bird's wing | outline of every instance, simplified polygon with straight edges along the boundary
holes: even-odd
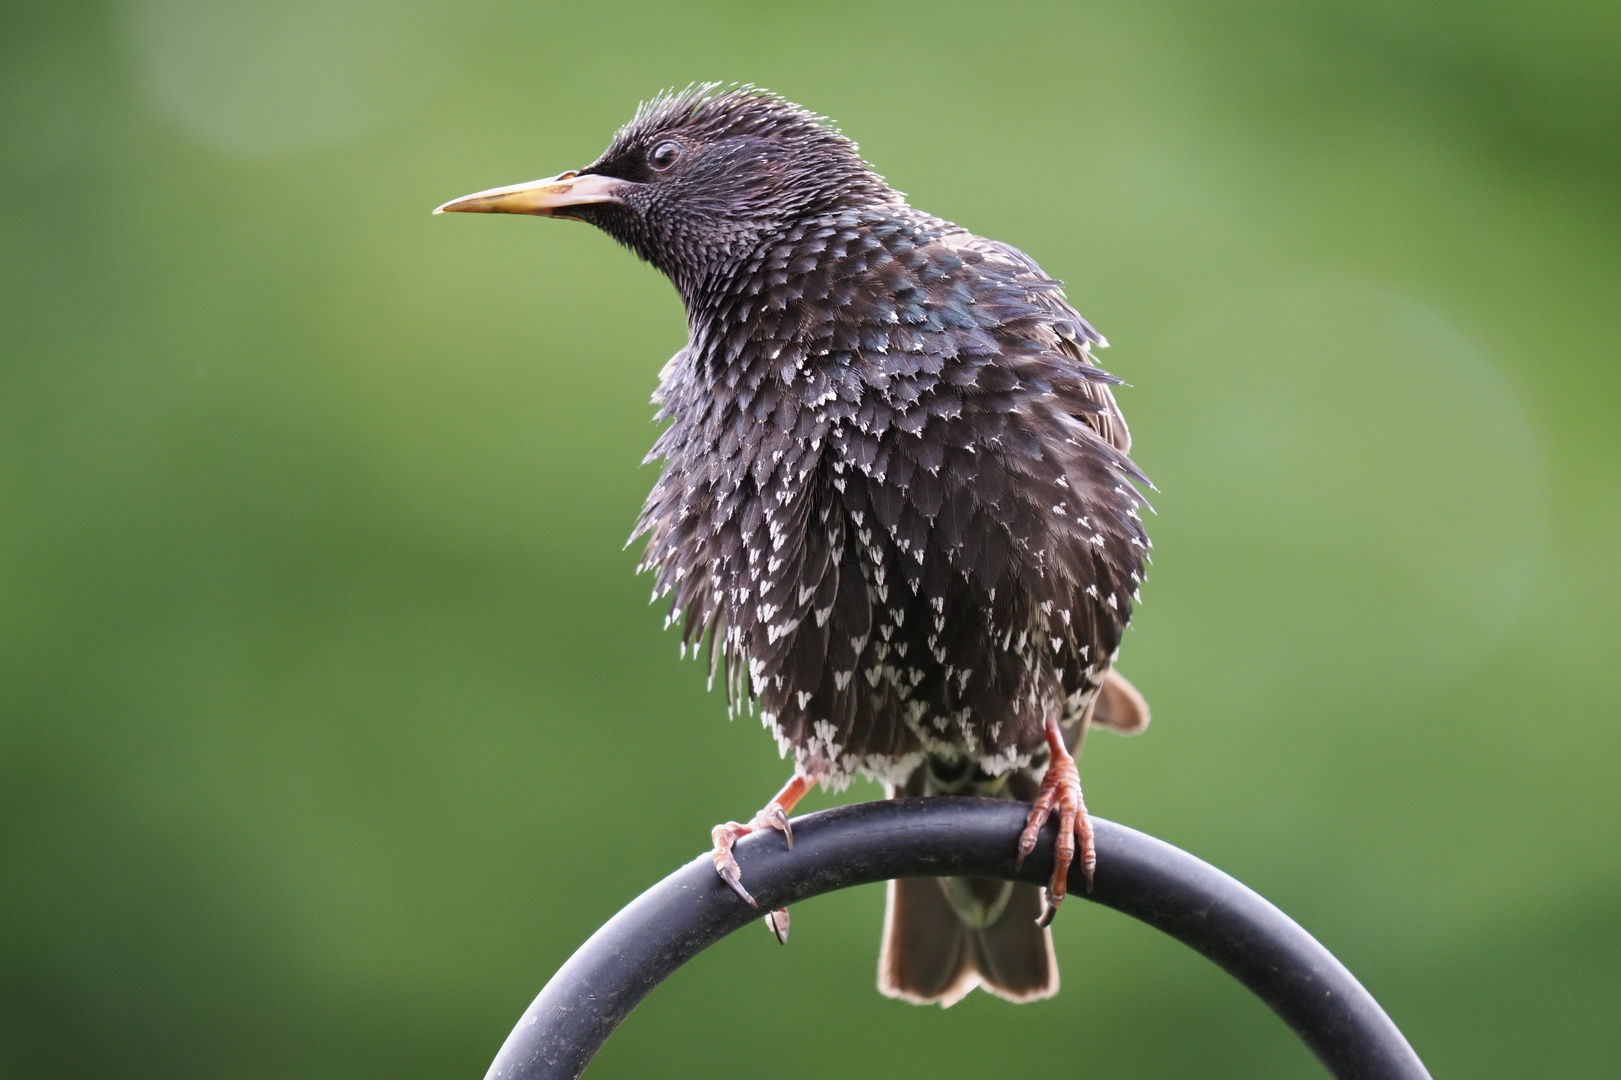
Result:
[[[955,231],[879,234],[889,253],[849,287],[830,340],[856,342],[851,370],[862,373],[854,394],[829,399],[829,449],[873,603],[873,633],[858,668],[892,704],[875,712],[900,712],[929,752],[935,740],[975,748],[983,760],[1007,768],[1038,747],[1044,718],[1054,706],[1079,716],[1105,679],[1133,600],[1146,543],[1133,484],[1146,482],[1121,448],[1127,441],[1107,386],[1115,379],[1089,361],[1087,349],[1102,338],[1063,301],[1057,285],[1017,251]]]
[[[1079,365],[1090,368],[1100,368],[1091,353],[1094,347],[1107,347],[1107,340],[1086,321],[1057,288],[1038,288],[1031,296],[1052,314],[1052,347]],[[978,252],[988,262],[1002,266],[1012,279],[1039,286],[1055,284],[1027,254],[1010,245],[960,230],[943,235],[940,243],[958,250]],[[1131,443],[1129,428],[1107,383],[1088,381],[1082,393],[1101,408],[1079,417],[1121,453],[1129,453]]]

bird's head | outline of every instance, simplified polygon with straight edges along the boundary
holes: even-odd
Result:
[[[475,193],[439,206],[437,212],[517,213],[582,220],[599,227],[665,273],[686,295],[751,252],[759,241],[806,216],[835,209],[881,206],[901,199],[859,156],[856,146],[819,117],[768,92],[750,87],[722,89],[706,85],[660,96],[642,106],[593,164],[542,180]]]

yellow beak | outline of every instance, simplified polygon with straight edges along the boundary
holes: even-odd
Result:
[[[432,213],[459,212],[527,214],[551,217],[558,208],[584,204],[623,203],[621,193],[634,185],[624,180],[595,174],[582,175],[569,171],[550,178],[477,192],[445,203],[435,209]]]

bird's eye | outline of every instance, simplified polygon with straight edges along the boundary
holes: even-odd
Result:
[[[667,141],[658,145],[653,151],[649,158],[650,162],[655,169],[662,171],[669,169],[680,157],[682,150],[681,146],[673,141]]]

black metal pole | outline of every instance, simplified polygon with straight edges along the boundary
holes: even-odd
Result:
[[[648,993],[682,964],[730,932],[757,920],[764,911],[838,889],[895,878],[963,875],[1043,883],[1050,874],[1054,824],[1022,871],[1014,868],[1015,841],[1028,808],[1014,802],[991,799],[932,798],[880,801],[838,808],[795,819],[792,852],[775,833],[747,836],[736,849],[745,882],[762,907],[749,908],[720,881],[707,854],[680,868],[615,915],[556,972],[508,1036],[485,1080],[572,1080],[580,1075],[611,1032]],[[1428,1080],[1428,1072],[1393,1022],[1343,965],[1287,916],[1240,882],[1179,849],[1129,828],[1094,817],[1098,855],[1094,892],[1085,894],[1078,870],[1072,872],[1069,896],[1089,898],[1146,922],[1196,949],[1234,976],[1277,1012],[1339,1080]]]

